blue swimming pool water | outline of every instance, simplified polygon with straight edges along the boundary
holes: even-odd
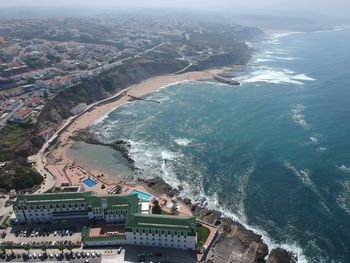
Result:
[[[83,181],[84,186],[85,185],[90,188],[91,188],[97,184],[95,181],[89,178]]]
[[[131,194],[137,194],[139,198],[145,200],[149,201],[152,197],[151,195],[145,193],[138,190],[135,190],[135,189],[131,191]]]

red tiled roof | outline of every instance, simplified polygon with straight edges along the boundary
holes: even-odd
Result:
[[[16,115],[22,117],[22,118],[26,116],[33,111],[32,110],[32,109],[24,107],[22,108],[16,112]]]
[[[42,131],[41,131],[39,135],[41,136],[45,136],[49,134],[55,130],[51,127],[48,127],[48,128]]]
[[[31,97],[30,103],[35,105],[40,103],[41,102],[41,98],[37,97],[33,97],[32,99]]]

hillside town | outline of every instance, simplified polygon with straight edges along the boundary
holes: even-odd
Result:
[[[216,244],[218,250],[226,248],[229,237],[225,236],[234,228],[240,252],[232,259],[256,257],[261,260],[269,253],[260,236],[247,230],[241,225],[205,208],[205,200],[192,200],[180,196],[181,189],[175,189],[158,178],[148,181],[138,178],[117,180],[111,176],[65,159],[64,151],[71,146],[72,137],[111,110],[132,100],[143,100],[143,96],[171,83],[188,80],[205,80],[216,81],[229,85],[239,85],[237,81],[228,80],[222,68],[228,66],[239,68],[249,60],[251,51],[244,41],[256,41],[263,36],[262,31],[256,28],[233,25],[224,26],[177,19],[121,19],[113,17],[106,18],[18,19],[0,21],[0,186],[2,194],[0,201],[1,210],[0,219],[0,260],[11,261],[120,262],[208,262],[212,259],[224,262],[212,247]],[[113,146],[118,151],[123,151],[123,146]],[[250,250],[251,243],[256,247],[255,251]]]

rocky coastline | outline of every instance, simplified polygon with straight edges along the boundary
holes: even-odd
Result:
[[[218,227],[219,231],[219,235],[213,245],[204,262],[209,263],[234,262],[259,263],[297,263],[297,258],[293,253],[282,248],[275,248],[270,251],[268,247],[263,241],[262,236],[248,229],[240,223],[235,221],[216,210],[207,209],[205,200],[195,201],[188,198],[181,197],[182,186],[177,189],[173,188],[162,179],[157,177],[151,179],[137,178],[137,183],[141,184],[159,194],[164,194],[181,199],[191,210],[193,214],[200,220]],[[126,141],[120,140],[113,143],[104,143],[95,138],[89,129],[79,131],[70,138],[74,141],[106,146],[110,147],[119,152],[127,159],[132,169],[136,169],[134,161],[131,157],[129,151],[131,145]]]
[[[248,229],[244,226],[221,213],[220,211],[207,209],[204,204],[206,202],[200,202],[192,203],[192,200],[187,198],[181,198],[181,189],[174,189],[161,178],[145,179],[138,178],[138,182],[146,186],[156,192],[162,194],[167,194],[170,196],[178,196],[184,203],[190,207],[193,214],[195,216],[200,220],[218,227],[219,234],[206,258],[203,262],[210,263],[232,262],[257,263],[297,263],[297,257],[293,253],[282,248],[275,248],[270,251],[267,245],[263,241],[262,236]]]

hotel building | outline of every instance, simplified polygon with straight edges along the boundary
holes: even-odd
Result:
[[[110,227],[114,225],[123,228],[122,234],[114,235],[110,235],[105,233],[97,235],[90,235],[95,231],[91,231],[92,227],[87,226],[82,234],[84,246],[97,246],[127,244],[149,246],[167,247],[194,250],[196,246],[196,221],[195,217],[185,217],[165,215],[146,214],[140,213],[141,207],[137,194],[125,195],[117,195],[99,196],[95,195],[90,192],[80,192],[78,193],[60,193],[56,194],[22,195],[18,196],[13,208],[18,223],[42,223],[49,222],[58,223],[64,220],[68,221],[72,220],[102,222]]]

